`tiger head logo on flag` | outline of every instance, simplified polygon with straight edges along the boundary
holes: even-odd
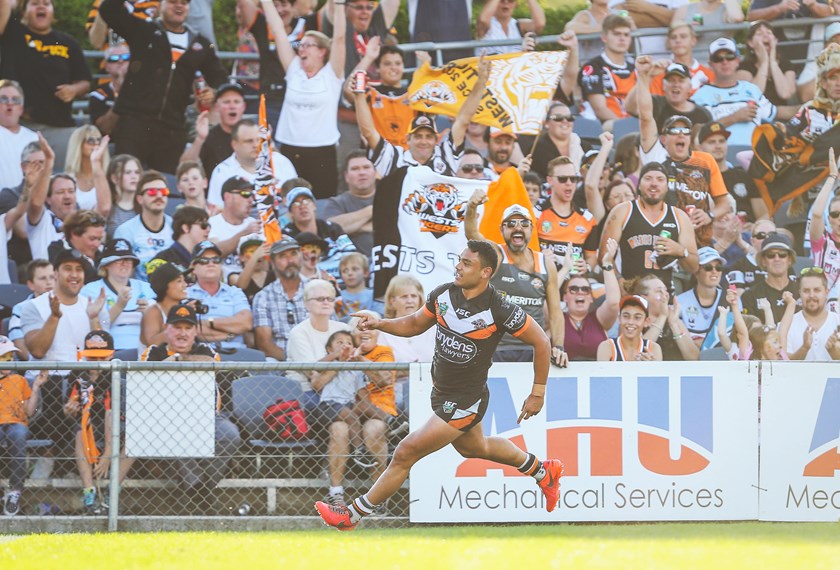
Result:
[[[439,238],[445,235],[457,232],[464,220],[466,201],[460,200],[457,189],[449,183],[437,183],[429,185],[425,185],[411,193],[404,202],[402,208],[404,212],[417,215],[420,219],[421,231],[426,232],[431,232],[435,237]]]

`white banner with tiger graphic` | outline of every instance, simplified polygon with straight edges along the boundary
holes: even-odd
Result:
[[[384,292],[384,285],[396,274],[410,274],[421,282],[426,293],[442,283],[454,280],[454,267],[467,242],[464,229],[464,218],[468,199],[477,188],[488,189],[490,182],[442,176],[425,166],[407,168],[398,195],[397,189],[385,186],[396,181],[386,179],[384,185],[378,188],[375,209],[378,213],[374,218],[374,247],[372,251],[372,264],[378,291]]]

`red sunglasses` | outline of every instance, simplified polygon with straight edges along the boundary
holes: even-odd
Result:
[[[141,195],[148,195],[152,197],[162,196],[163,197],[169,197],[170,193],[169,189],[165,187],[161,187],[159,188],[156,187],[144,189],[141,193]]]

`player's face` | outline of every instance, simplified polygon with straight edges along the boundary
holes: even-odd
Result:
[[[473,288],[479,285],[483,279],[489,279],[493,272],[488,268],[482,268],[478,254],[467,248],[461,254],[459,261],[456,265],[455,270],[455,278],[454,283],[458,286],[466,289]]]
[[[667,179],[664,173],[660,171],[653,170],[646,173],[640,180],[639,184],[640,196],[644,202],[650,205],[656,205],[664,200],[667,190]]]
[[[178,322],[167,325],[165,332],[169,349],[178,352],[188,352],[192,347],[195,341],[197,333],[197,326],[184,322]]]
[[[727,140],[725,136],[721,134],[714,134],[707,137],[700,145],[700,149],[704,152],[711,154],[714,159],[718,161],[724,160],[726,156],[728,147],[727,144]]]
[[[409,287],[395,290],[390,300],[390,304],[394,311],[396,317],[406,316],[414,313],[420,308],[422,301],[422,296],[419,291],[412,287]]]
[[[501,229],[502,235],[505,242],[512,252],[519,253],[527,249],[529,243],[533,232],[533,222],[529,219],[519,215],[514,215],[502,222]]]
[[[632,40],[630,28],[625,28],[621,27],[609,31],[601,36],[608,51],[625,54],[629,49]]]
[[[619,318],[619,326],[621,335],[629,339],[634,339],[640,337],[646,318],[644,311],[640,308],[634,305],[627,305],[620,311]]]
[[[822,279],[816,276],[806,276],[800,278],[800,298],[802,302],[803,310],[808,314],[815,315],[820,313],[824,308],[827,302],[828,292]]]

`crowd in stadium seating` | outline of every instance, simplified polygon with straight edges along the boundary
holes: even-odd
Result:
[[[348,315],[364,310],[404,317],[421,307],[426,290],[409,275],[396,275],[376,299],[370,258],[378,225],[396,223],[372,215],[380,181],[400,168],[426,164],[439,174],[496,181],[506,168],[515,167],[529,191],[530,203],[509,207],[502,216],[501,266],[493,282],[512,299],[523,299],[552,338],[557,363],[591,360],[840,359],[840,198],[835,194],[840,143],[840,23],[778,29],[771,22],[805,17],[828,18],[840,10],[840,0],[754,0],[746,16],[735,0],[594,0],[568,23],[559,43],[570,55],[539,137],[471,124],[481,88],[447,121],[410,110],[405,61],[430,62],[428,53],[403,53],[392,34],[400,0],[330,0],[317,10],[310,0],[237,0],[240,49],[259,53],[259,65],[243,66],[258,78],[231,82],[213,46],[212,0],[97,0],[89,20],[89,40],[104,49],[103,78],[96,85],[77,38],[54,28],[53,0],[1,0],[0,15],[0,218],[8,239],[0,240],[0,284],[12,283],[16,272],[32,293],[4,314],[0,359],[75,361],[91,331],[106,331],[109,344],[125,358],[169,359],[182,353],[210,356],[247,349],[274,361],[431,361],[433,336],[406,339],[359,334]],[[365,444],[374,476],[384,467],[388,432],[406,409],[405,379],[381,373],[289,373],[302,384],[304,407],[329,424],[330,498],[341,503],[345,455]],[[24,386],[14,373],[0,377],[1,395],[14,387],[27,409],[8,418],[0,409],[0,441],[16,442],[13,426],[24,425],[36,403],[55,422],[32,425],[36,436],[71,445],[80,405],[68,405],[60,383],[34,372]],[[475,23],[476,39],[522,39],[521,45],[495,48],[491,53],[531,51],[547,20],[537,0],[519,3],[529,17],[513,18],[516,0],[487,0]],[[261,129],[249,99],[264,94],[276,151],[272,156],[282,239],[266,244],[255,205]],[[409,0],[413,39],[469,40],[469,1]],[[754,166],[773,162],[784,145],[813,156],[812,163],[788,161],[805,176],[795,195],[774,198]],[[216,448],[235,445],[241,440],[223,402]],[[466,235],[478,238],[476,211],[487,199],[478,192],[467,204]],[[497,352],[496,360],[527,361],[531,354],[512,340]],[[740,46],[733,32],[696,31],[696,27],[751,22]],[[23,484],[16,470],[4,508],[15,513]],[[71,102],[88,97],[90,122],[77,126]],[[646,36],[633,56],[633,30],[667,27],[667,34]],[[89,513],[101,513],[87,471],[82,471]],[[486,83],[492,63],[482,57],[474,85]],[[433,9],[451,8],[436,26]],[[600,40],[578,41],[576,35],[600,33]],[[535,231],[542,253],[527,249]],[[367,86],[357,85],[358,71],[366,72]]]

